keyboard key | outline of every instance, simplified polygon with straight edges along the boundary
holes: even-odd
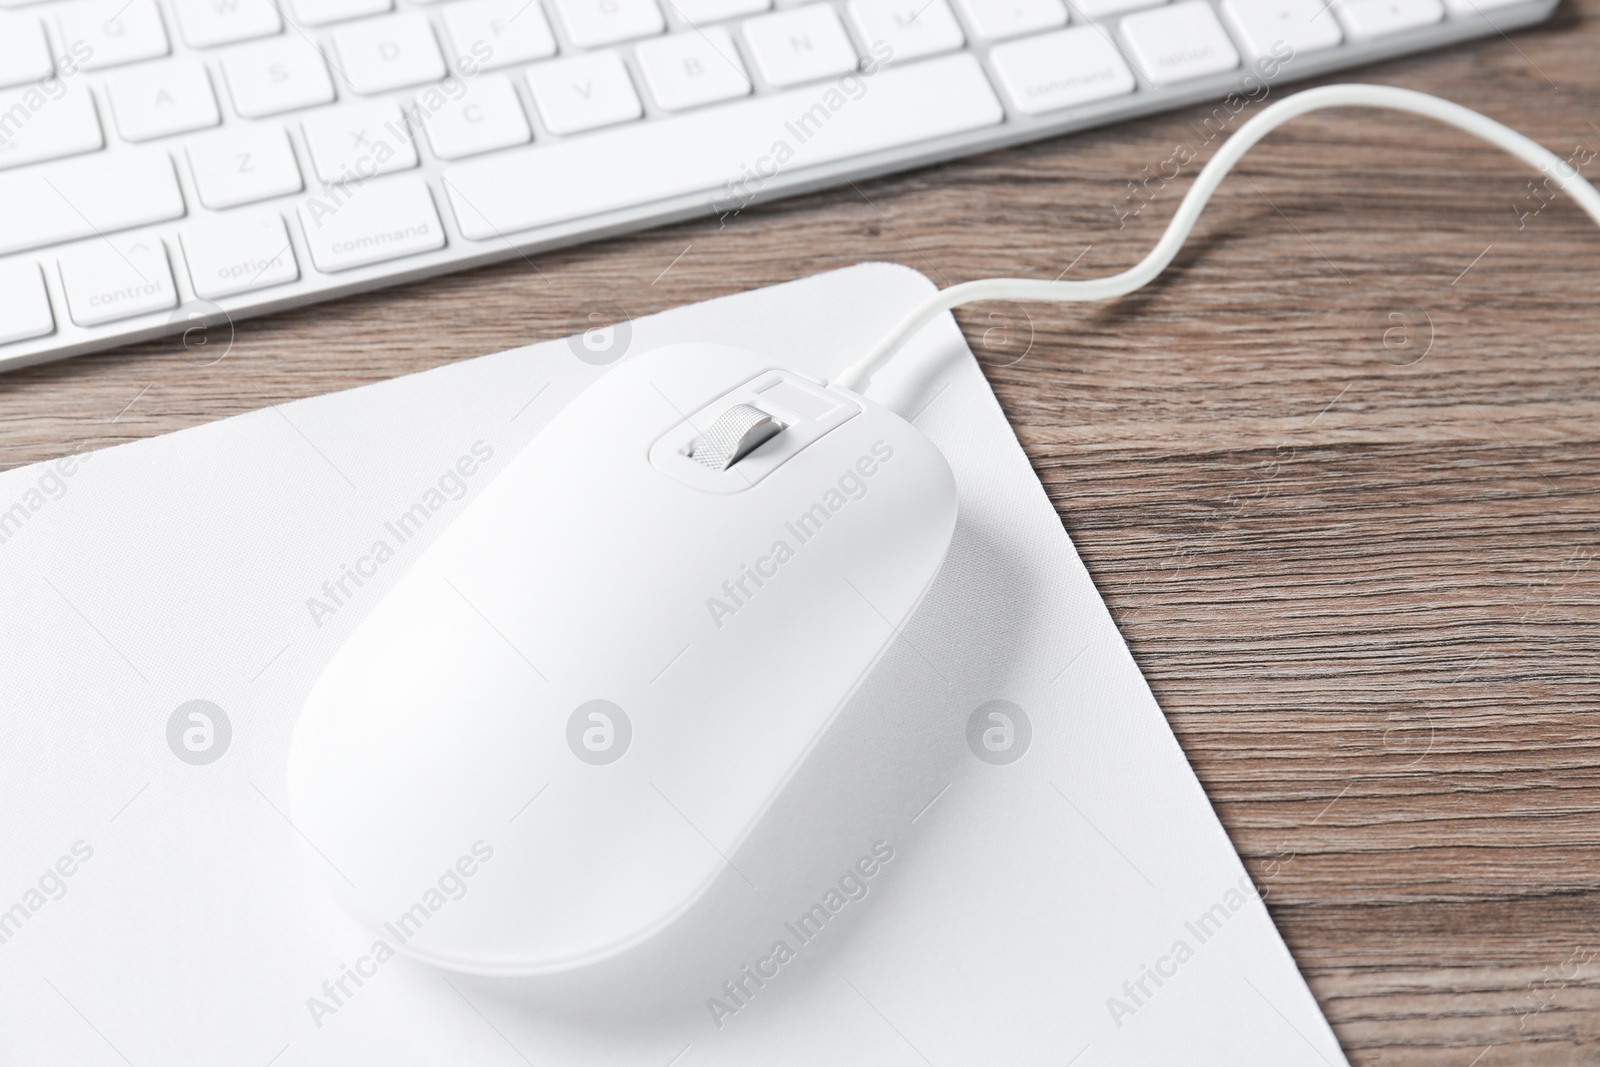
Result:
[[[473,240],[492,240],[527,229],[687,194],[706,194],[713,210],[743,172],[760,172],[775,165],[799,169],[1001,123],[1004,114],[976,58],[965,54],[876,73],[868,91],[833,111],[820,101],[815,89],[797,89],[501,155],[448,168],[445,185],[464,235]],[[775,141],[787,149],[779,161]],[[743,206],[737,198],[728,207]]]
[[[222,66],[235,109],[242,117],[257,118],[330,102],[336,94],[323,56],[307,39],[295,33],[276,39],[242,46],[223,54]]]
[[[348,199],[334,206],[315,196],[301,203],[299,213],[314,265],[322,272],[332,273],[441,248],[446,241],[429,189],[422,179],[409,177],[380,182],[369,182],[351,189]]]
[[[751,85],[728,31],[721,26],[671,35],[639,45],[635,52],[645,80],[659,106],[667,111],[681,110],[747,95],[751,92]]]
[[[106,83],[117,128],[125,140],[137,142],[217,125],[220,121],[220,114],[205,66],[196,58],[182,58],[138,67],[110,76]]]
[[[537,0],[458,0],[443,8],[444,22],[461,70],[492,69],[544,58],[556,54],[557,45],[549,25]]]
[[[55,331],[55,323],[50,301],[39,266],[33,262],[16,261],[12,262],[0,262],[0,293],[5,293],[5,299],[0,301],[0,345],[47,335]]]
[[[332,183],[366,179],[375,176],[413,168],[418,165],[418,154],[398,105],[390,100],[344,106],[307,116],[302,126],[316,173],[325,182]]]
[[[71,319],[80,326],[95,326],[173,307],[177,305],[177,294],[165,249],[160,239],[150,236],[101,239],[62,254],[58,260]]]
[[[750,20],[741,27],[761,76],[772,86],[786,87],[835,76],[857,69],[858,57],[833,6],[828,4],[813,4]]]
[[[960,0],[961,7],[977,34],[988,39],[1003,39],[1058,28],[1068,23],[1068,12],[1061,0]]]
[[[1155,6],[1166,2],[1166,0],[1076,0],[1076,7],[1082,14],[1091,19],[1096,19],[1111,15]]]
[[[192,48],[208,48],[277,34],[283,28],[278,10],[270,0],[172,0],[183,39]]]
[[[199,198],[204,206],[217,211],[299,191],[303,188],[303,180],[286,132],[278,126],[244,124],[189,141],[187,153]]]
[[[1121,20],[1120,31],[1132,57],[1149,80],[1157,86],[1166,86],[1187,80],[1233,69],[1239,65],[1239,55],[1207,0],[1187,0],[1182,3],[1130,15]]]
[[[393,9],[393,0],[293,0],[294,11],[299,21],[307,25],[316,26],[387,12]]]
[[[581,48],[593,48],[662,33],[666,26],[660,9],[654,0],[553,0],[557,14],[574,44]]]
[[[169,45],[160,14],[153,0],[87,0],[63,7],[59,19],[59,25],[67,53],[84,57],[80,60],[83,70],[95,70],[167,55]]]
[[[1520,2],[1520,0],[1445,0],[1446,7],[1451,15],[1458,17],[1462,17],[1474,15],[1504,7]]]
[[[35,16],[0,11],[0,88],[42,80],[53,75],[54,66],[42,22]]]
[[[772,0],[666,0],[667,11],[688,26],[699,26],[736,17],[768,11],[772,6]]]
[[[186,210],[170,157],[158,150],[131,150],[120,154],[115,167],[108,167],[101,157],[71,161],[0,176],[0,203],[6,208],[5,223],[0,228],[0,255],[182,217]]]
[[[382,19],[367,20],[336,31],[333,38],[345,77],[356,93],[373,94],[441,80],[447,71],[427,15],[411,12]]]
[[[552,133],[564,135],[636,119],[643,115],[643,109],[624,64],[616,53],[607,51],[571,57],[535,65],[527,71],[526,78],[542,120]]]
[[[416,102],[417,112],[425,114],[423,125],[435,155],[441,159],[452,160],[529,142],[533,135],[511,81],[505,76],[483,75],[466,83],[466,92],[433,112],[427,112],[422,96]]]
[[[1252,60],[1272,55],[1275,47],[1288,46],[1290,56],[1335,48],[1343,39],[1336,18],[1323,0],[1222,0],[1222,13]]]
[[[1134,92],[1136,82],[1132,72],[1103,30],[1094,26],[1083,26],[998,46],[990,51],[990,60],[1005,91],[1015,107],[1026,114],[1039,114]]]
[[[202,299],[211,300],[288,283],[299,279],[299,270],[283,219],[274,211],[254,215],[232,216],[187,227],[180,232],[180,237],[195,293]]]
[[[1440,0],[1333,0],[1338,17],[1349,37],[1355,40],[1367,39],[1414,29],[1441,21],[1444,16],[1444,9]]]
[[[81,83],[60,81],[53,84],[63,89],[54,100],[31,88],[0,93],[0,116],[4,116],[4,124],[0,126],[0,170],[100,149],[105,142],[91,93]],[[9,209],[9,205],[0,199],[0,208]]]
[[[888,61],[899,62],[961,48],[965,40],[963,32],[945,0],[851,0],[848,6],[851,19],[870,52],[876,54],[879,41],[893,50]]]

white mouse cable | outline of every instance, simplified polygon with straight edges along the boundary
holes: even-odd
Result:
[[[1333,107],[1363,107],[1405,111],[1447,123],[1499,147],[1540,171],[1574,198],[1591,219],[1600,225],[1600,193],[1571,166],[1536,142],[1482,114],[1434,96],[1401,88],[1360,84],[1338,84],[1301,91],[1269,106],[1234,133],[1204,166],[1157,244],[1140,263],[1118,274],[1081,281],[1048,281],[1012,278],[985,279],[953,285],[923,300],[869,354],[834,378],[834,383],[861,393],[870,385],[871,375],[886,363],[907,341],[939,313],[967,303],[988,300],[1078,302],[1105,300],[1132,293],[1158,277],[1176,256],[1216,187],[1250,148],[1278,126],[1308,112]]]

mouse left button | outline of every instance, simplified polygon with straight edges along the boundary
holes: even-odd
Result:
[[[784,426],[768,413],[748,404],[736,404],[725,411],[705,434],[694,443],[690,458],[715,471],[724,471],[782,430]]]

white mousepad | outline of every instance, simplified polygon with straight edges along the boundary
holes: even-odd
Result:
[[[775,362],[831,377],[882,336],[932,283],[903,267],[869,264],[328,396],[316,397],[0,477],[0,1063],[173,1067],[344,1065],[939,1065],[1334,1065],[1346,1061],[952,319],[927,328],[876,381],[870,395],[914,421],[949,457],[962,509],[950,558],[927,599],[751,841],[733,858],[739,870],[674,927],[612,964],[554,979],[508,981],[453,976],[412,961],[338,909],[317,854],[286,817],[283,764],[295,716],[322,664],[412,559],[558,410],[616,360],[674,341],[714,341],[768,352]],[[417,893],[432,914],[495,873],[490,858]]]

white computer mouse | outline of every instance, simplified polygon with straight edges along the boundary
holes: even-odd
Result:
[[[950,546],[957,510],[953,474],[937,447],[906,420],[868,399],[737,348],[677,344],[620,363],[561,412],[419,557],[335,653],[310,693],[292,739],[287,781],[294,823],[327,863],[329,884],[387,946],[451,970],[490,975],[536,975],[576,968],[627,951],[680,917],[712,885],[924,596]]]

